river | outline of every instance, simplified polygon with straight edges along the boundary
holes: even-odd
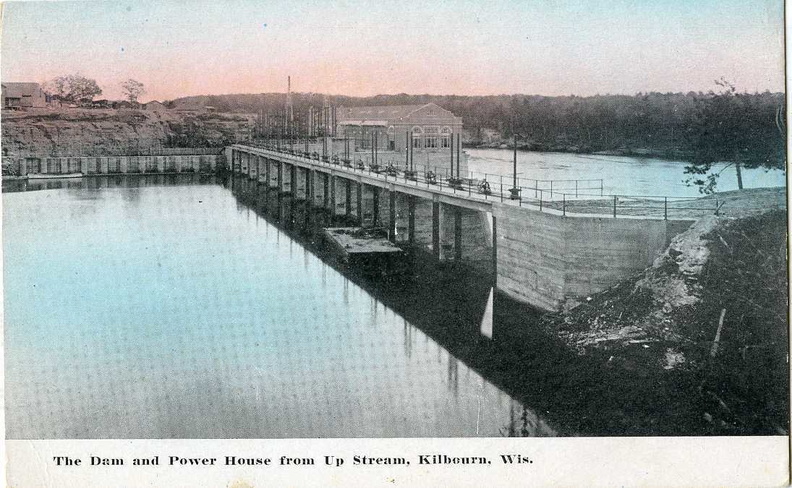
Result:
[[[544,180],[603,179],[603,193],[607,195],[646,195],[680,197],[700,197],[697,186],[688,186],[684,182],[690,175],[684,174],[685,162],[646,158],[561,153],[517,151],[517,170],[519,178]],[[504,185],[510,183],[513,172],[513,149],[465,149],[469,156],[468,170],[477,173],[487,173],[504,176]],[[786,173],[780,170],[743,169],[744,188],[776,187],[786,185]],[[721,192],[737,189],[736,173],[733,166],[726,168],[726,163],[715,165],[712,171],[720,174],[717,190]],[[531,186],[534,184],[526,182],[523,186]]]
[[[540,327],[541,313],[493,292],[487,271],[435,262],[424,252],[409,253],[406,274],[385,279],[363,275],[337,264],[318,239],[322,227],[335,224],[326,213],[242,177],[116,176],[63,180],[3,182],[6,428],[7,438],[215,438],[636,435],[694,434],[703,422],[674,378],[652,378],[609,368],[596,359],[578,355]]]

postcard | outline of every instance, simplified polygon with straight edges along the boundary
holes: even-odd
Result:
[[[116,1],[7,2],[2,5],[2,232],[5,456],[7,484],[14,487],[169,486],[784,486],[789,483],[790,372],[784,3],[780,0],[677,2],[621,1],[297,2]]]

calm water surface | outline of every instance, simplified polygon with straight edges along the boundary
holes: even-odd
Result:
[[[645,158],[518,151],[517,170],[520,178],[533,179],[603,179],[604,194],[676,196],[700,196],[697,187],[687,186],[683,181],[690,176],[683,173],[686,163],[649,158]],[[513,173],[513,149],[465,149],[469,156],[469,170],[474,172],[504,175],[504,184],[508,184]],[[744,188],[786,186],[786,173],[780,170],[766,171],[762,169],[743,169]],[[725,163],[713,167],[713,172],[722,171],[718,184],[718,191],[737,190],[736,174],[733,167],[724,169]],[[527,182],[522,186],[534,186]]]
[[[479,326],[492,311],[486,287],[471,300],[460,291],[436,295],[427,311],[409,305],[418,296],[402,286],[388,305],[308,250],[309,245],[289,235],[236,198],[229,188],[195,177],[114,177],[30,184],[29,191],[2,194],[5,298],[6,424],[8,438],[138,438],[440,436],[554,435],[555,431],[543,419],[467,364],[493,362],[478,350],[492,347]],[[476,303],[468,310],[453,303]],[[448,327],[465,329],[450,334]]]

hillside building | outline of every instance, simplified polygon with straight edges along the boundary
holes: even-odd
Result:
[[[30,82],[7,82],[1,84],[2,100],[2,109],[45,108],[48,102],[45,94],[38,83]]]
[[[163,111],[167,110],[167,107],[162,103],[156,100],[153,100],[143,105],[143,109],[150,111]]]

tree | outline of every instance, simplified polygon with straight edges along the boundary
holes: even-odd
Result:
[[[78,74],[72,75],[65,75],[57,77],[49,81],[44,84],[44,91],[54,96],[57,96],[60,100],[74,103],[82,101],[91,101],[96,96],[102,94],[102,91],[95,80],[83,76]]]
[[[145,94],[146,92],[144,84],[140,82],[133,79],[129,79],[121,84],[121,87],[127,100],[134,104],[138,103],[138,98]]]
[[[737,92],[734,85],[722,78],[715,82],[722,89],[717,93],[711,92],[701,103],[692,134],[693,159],[690,165],[685,168],[684,173],[694,175],[685,182],[698,186],[701,193],[714,193],[721,171],[734,165],[739,189],[743,189],[742,174],[742,167],[750,168],[763,167],[769,169],[783,168],[785,163],[785,129],[782,118],[778,117],[779,110],[783,110],[783,100],[774,100],[776,105],[767,103],[766,97]],[[716,173],[710,173],[713,165],[720,162],[728,162],[726,166]]]

